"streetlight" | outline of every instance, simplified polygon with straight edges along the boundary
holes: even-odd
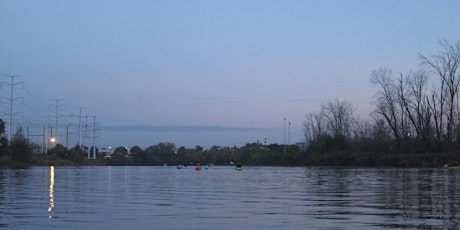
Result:
[[[46,143],[45,148],[45,154],[47,154],[49,148],[51,147],[52,146],[50,145],[56,143],[57,139],[54,137],[50,137]],[[51,144],[49,144],[50,142]]]
[[[288,145],[292,144],[290,142],[290,130],[291,122],[288,122]]]
[[[284,157],[286,154],[286,118],[284,118],[284,145],[283,143],[284,147]]]

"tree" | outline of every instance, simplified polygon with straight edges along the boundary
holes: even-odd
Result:
[[[443,50],[434,55],[427,57],[423,55],[419,55],[423,65],[428,66],[430,70],[438,76],[440,80],[440,86],[439,95],[437,92],[433,92],[432,102],[433,104],[432,108],[437,109],[436,119],[439,125],[438,133],[442,131],[442,127],[444,119],[447,125],[446,136],[447,141],[450,143],[454,140],[454,128],[458,121],[459,105],[458,107],[459,99],[459,94],[460,76],[457,72],[460,67],[460,41],[454,42],[450,42],[446,40],[442,40],[438,42],[443,49]],[[439,107],[434,106],[435,102]]]
[[[306,115],[306,119],[304,123],[304,135],[308,144],[308,148],[312,151],[317,152],[327,152],[332,149],[337,150],[344,150],[348,148],[352,138],[352,134],[356,134],[358,131],[353,129],[358,129],[358,119],[353,117],[354,108],[352,104],[346,100],[341,100],[337,99],[332,102],[322,105],[320,113],[310,113]]]
[[[350,139],[351,135],[350,134],[353,117],[353,113],[354,109],[351,103],[345,100],[341,101],[337,99],[333,102],[330,102],[322,106],[323,114],[325,118],[327,123],[326,123],[330,133],[334,137],[338,137],[340,136],[346,139]]]
[[[161,165],[165,162],[161,162],[161,161],[158,156],[160,151],[160,147],[157,145],[153,145],[148,147],[144,150],[144,153],[147,159],[148,159],[149,165]]]
[[[66,147],[61,144],[56,144],[56,146],[51,149],[49,149],[47,154],[52,156],[56,156],[62,159],[67,159],[68,157],[68,151]]]
[[[199,146],[201,145],[196,145],[195,147],[195,151],[198,152],[202,152],[203,151],[203,147]]]
[[[5,136],[5,124],[3,120],[1,118],[0,120],[0,157],[5,156],[9,154],[8,141],[6,137]]]
[[[136,145],[137,146],[133,146],[130,150],[130,152],[133,156],[139,154],[143,152],[143,151],[140,147]]]
[[[153,154],[152,154],[147,151],[142,150],[139,146],[135,146],[131,148],[132,160],[134,165],[153,165]]]
[[[172,165],[177,163],[177,157],[175,153],[176,153],[176,147],[174,143],[166,142],[162,142],[157,145],[158,147],[158,155],[157,155],[160,161],[164,164]]]
[[[114,154],[115,155],[127,155],[128,153],[128,149],[126,147],[120,146],[116,148],[115,147]]]
[[[381,116],[386,122],[388,126],[391,130],[394,137],[399,144],[401,137],[399,118],[401,113],[400,108],[398,105],[397,88],[394,83],[394,79],[391,70],[382,68],[377,69],[371,72],[371,83],[379,88],[379,89],[374,97],[374,101],[376,104],[377,108],[374,112],[377,116],[377,117]]]
[[[11,154],[13,160],[20,163],[29,163],[33,154],[33,152],[29,142],[24,136],[22,132],[22,128],[20,126],[17,132],[14,136],[10,144]]]
[[[306,143],[315,142],[319,141],[319,140],[324,133],[323,128],[323,116],[320,114],[312,112],[311,112],[306,115],[304,125],[304,134],[306,142]]]
[[[431,130],[430,119],[431,121],[431,113],[428,106],[428,102],[426,94],[426,88],[428,76],[425,71],[417,71],[419,72],[410,73],[407,77],[407,81],[408,87],[407,96],[400,98],[403,104],[406,112],[416,132],[416,137],[421,140],[427,140],[430,138]]]
[[[81,151],[80,145],[77,144],[76,146],[68,151],[68,159],[75,163],[80,164],[84,161],[85,155],[85,153],[82,149]]]

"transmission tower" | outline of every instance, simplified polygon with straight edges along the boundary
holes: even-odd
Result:
[[[9,98],[5,98],[9,101],[10,108],[9,106],[9,112],[8,117],[9,115],[8,130],[8,141],[11,141],[12,127],[13,116],[15,115],[13,112],[13,107],[14,103],[13,103],[15,100],[22,99],[22,97],[18,98],[14,98],[14,90],[15,86],[22,84],[24,83],[22,82],[16,82],[15,84],[14,79],[17,77],[19,77],[19,75],[9,75],[11,76],[6,76],[11,78],[11,83],[2,82],[4,83],[1,83],[10,87],[10,96]]]
[[[95,143],[96,139],[96,116],[93,116],[93,144],[92,142],[93,148],[93,159],[96,159],[96,147]]]
[[[58,134],[58,121],[60,116],[59,113],[59,109],[66,105],[59,104],[59,102],[63,100],[59,99],[56,99],[56,104],[54,105],[50,105],[50,107],[54,107],[55,109],[55,133],[54,135],[56,143],[57,143],[59,139]]]

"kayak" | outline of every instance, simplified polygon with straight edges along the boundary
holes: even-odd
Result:
[[[448,169],[460,169],[460,166],[449,166]]]
[[[235,170],[239,171],[243,170],[243,167],[236,167]]]

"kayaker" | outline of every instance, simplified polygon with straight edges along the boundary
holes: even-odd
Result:
[[[449,167],[449,163],[447,162],[446,162],[440,167],[443,169],[447,169]]]

